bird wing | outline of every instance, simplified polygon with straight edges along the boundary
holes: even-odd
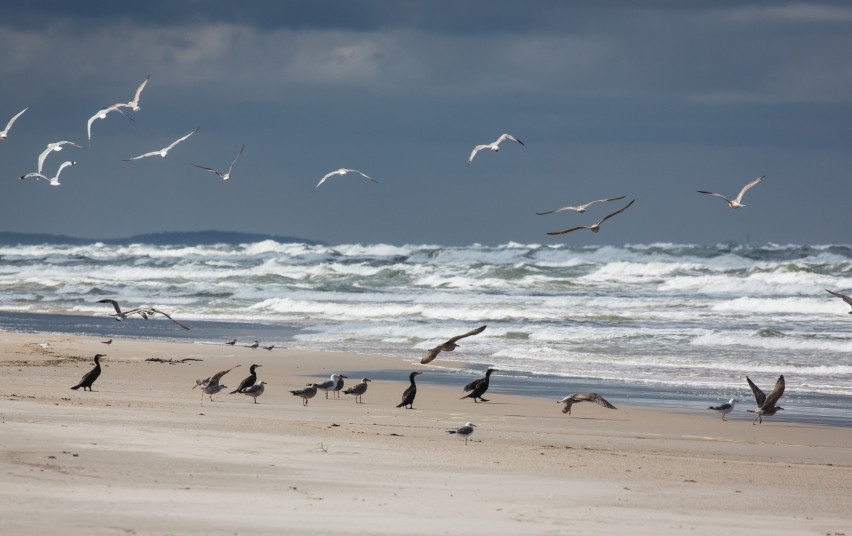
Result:
[[[836,292],[827,289],[825,290],[834,296],[839,298],[851,306],[852,306],[852,297]]]
[[[469,166],[474,158],[478,151],[488,147],[490,146],[486,144],[484,145],[477,145],[472,151],[467,162],[468,167]]]
[[[158,313],[164,316],[179,326],[184,329],[189,330],[190,328],[174,319],[171,316],[164,312],[160,310],[154,309],[156,308],[151,308],[151,311]]]
[[[760,388],[758,387],[747,377],[747,381],[754,395],[758,409],[759,408],[763,407],[766,400],[766,396]]]
[[[243,145],[235,158],[230,166],[227,174],[230,175],[232,169],[234,165],[241,155],[245,147],[245,143]]]
[[[783,394],[785,389],[785,380],[783,375],[780,375],[773,389],[770,393],[766,398],[764,404],[760,407],[765,407],[769,408],[774,407]]]
[[[218,372],[218,373],[211,377],[207,383],[209,385],[218,385],[220,379],[226,374],[235,368],[236,368],[242,365],[236,365],[236,366],[226,370]]]
[[[340,169],[328,173],[324,176],[322,178],[318,183],[315,188],[319,186],[329,178],[335,175],[342,175],[346,173],[346,169]]]
[[[21,176],[20,179],[25,179],[33,177],[35,177],[37,180],[41,178],[42,179],[49,180],[49,178],[42,174],[37,172],[31,172]]]
[[[472,391],[472,390],[476,389],[480,382],[484,381],[484,378],[480,378],[475,380],[474,380],[464,386],[463,390],[466,392]]]
[[[486,329],[487,325],[484,325],[480,327],[470,331],[466,333],[452,338],[445,342],[444,344],[454,343],[460,339],[475,335],[480,333]]]
[[[544,212],[539,212],[535,214],[540,215],[544,215],[569,210],[573,210],[577,211],[580,207],[574,206],[566,206],[560,208]]]
[[[117,301],[110,299],[101,299],[103,300],[98,300],[98,303],[108,303],[112,304],[117,314],[122,314],[122,312],[119,305]]]
[[[39,155],[38,160],[38,168],[37,168],[39,173],[41,172],[43,167],[43,163],[49,153],[53,151],[52,147],[49,146]]]
[[[743,187],[735,199],[736,203],[740,203],[744,195],[750,188],[754,186],[762,180],[766,175],[761,175],[763,176],[758,177]]]
[[[591,227],[589,226],[578,226],[572,228],[554,232],[549,232],[546,234],[551,235],[559,235],[564,234],[575,231],[581,229],[591,229]]]
[[[163,149],[163,150],[167,152],[181,142],[185,140],[194,134],[198,131],[200,127],[197,127],[197,128],[188,134],[176,140],[170,144],[170,145]]]
[[[376,180],[371,177],[360,171],[356,170],[352,169],[354,170],[347,170],[349,171],[358,173],[365,178],[375,183],[376,183],[380,182]]]
[[[28,110],[28,106],[27,108],[25,108],[10,119],[6,126],[4,131],[2,132],[7,132],[12,126],[19,116],[21,115]]]
[[[54,178],[58,180],[59,176],[64,168],[75,165],[77,163],[74,161],[65,161],[60,165]]]
[[[421,360],[421,364],[426,364],[434,360],[441,351],[444,344],[441,344],[429,350],[425,356]]]
[[[498,139],[494,142],[498,144],[507,139],[517,142],[523,146],[525,146],[525,144],[520,140],[507,133],[503,133]]]
[[[160,154],[160,153],[159,149],[158,151],[149,152],[138,156],[129,158],[127,159],[123,159],[123,161],[131,161],[140,159],[153,156],[156,156]]]
[[[698,191],[698,193],[706,194],[714,196],[721,198],[730,204],[732,201],[726,197],[718,193],[707,191]]]
[[[134,99],[128,103],[128,106],[133,107],[138,105],[140,98],[142,92],[149,80],[151,75],[149,74],[138,87],[135,93]]]
[[[599,221],[596,225],[598,226],[608,219],[622,212],[631,206],[635,201],[635,199],[633,199],[626,205],[620,209],[606,216]]]

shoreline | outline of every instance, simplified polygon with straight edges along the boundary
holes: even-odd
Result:
[[[45,349],[29,334],[0,332],[0,532],[19,534],[50,533],[60,524],[68,535],[122,532],[145,534],[251,533],[384,534],[654,533],[663,535],[736,533],[801,534],[847,533],[852,521],[846,505],[852,473],[852,431],[845,428],[805,425],[769,419],[761,425],[690,411],[624,405],[613,411],[591,404],[576,404],[570,417],[554,401],[494,392],[484,404],[460,399],[460,388],[420,382],[413,410],[396,408],[411,365],[391,357],[285,350],[280,353],[182,342],[118,340],[107,346],[98,338],[61,334],[49,337]],[[288,391],[356,363],[362,371],[394,371],[399,380],[373,380],[360,405],[344,394],[339,400],[318,394],[306,407]],[[239,365],[223,377],[223,384],[236,386],[253,362],[262,365],[257,375],[269,385],[255,405],[249,397],[222,393],[201,400],[194,379]],[[91,355],[104,352],[103,372],[91,393],[69,390],[91,366]],[[478,425],[469,442],[448,433],[468,420]],[[178,364],[147,362],[151,357],[204,359]]]

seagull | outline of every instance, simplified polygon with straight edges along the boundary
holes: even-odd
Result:
[[[132,121],[134,121],[131,117],[124,113],[121,109],[122,104],[115,103],[117,104],[112,104],[101,109],[96,113],[88,119],[87,123],[88,141],[91,146],[91,127],[93,122],[98,119],[105,119],[109,113],[116,111],[120,113]]]
[[[238,339],[232,339],[232,340],[225,343],[227,345],[234,346],[236,344],[237,340]]]
[[[254,397],[254,403],[257,404],[257,397],[263,394],[265,389],[266,381],[262,381],[257,384],[249,387],[242,391],[245,395]]]
[[[275,345],[271,345],[269,346],[263,346],[262,348],[269,351],[273,350],[275,347]]]
[[[421,360],[421,364],[426,364],[434,360],[441,351],[452,351],[457,348],[456,340],[457,341],[463,338],[478,334],[485,330],[487,326],[485,325],[458,336],[454,337],[439,345],[429,350],[425,356]]]
[[[721,419],[725,422],[727,414],[733,411],[735,404],[741,400],[735,398],[731,398],[728,402],[717,406],[711,406],[707,408],[716,411],[721,414]]]
[[[343,394],[350,394],[355,396],[356,403],[363,403],[362,396],[366,391],[368,387],[367,382],[372,381],[368,378],[362,378],[361,382],[345,390]]]
[[[841,299],[845,302],[851,306],[852,306],[852,297],[833,291],[826,289],[826,291],[835,296]],[[852,310],[850,310],[848,314],[852,314]]]
[[[583,229],[588,229],[595,233],[599,232],[599,227],[603,222],[612,217],[622,212],[632,205],[635,201],[635,198],[626,205],[620,209],[606,216],[595,224],[591,226],[579,226],[564,230],[560,231],[546,233],[549,235],[559,235],[571,232],[576,230]]]
[[[749,189],[761,181],[767,175],[763,175],[758,177],[743,187],[735,199],[731,200],[717,193],[706,191],[698,191],[698,193],[707,194],[719,197],[726,201],[732,209],[737,209],[745,206],[741,202],[744,195]]]
[[[544,212],[535,213],[538,215],[544,215],[568,210],[572,210],[578,213],[584,213],[588,207],[594,204],[603,202],[607,202],[611,201],[620,200],[627,196],[619,196],[621,197],[602,199],[596,200],[582,205],[574,206],[568,206]]]
[[[102,343],[107,345],[111,345],[113,341],[113,339],[110,339],[106,341],[101,341]]]
[[[447,432],[450,434],[456,434],[465,437],[465,444],[467,444],[469,436],[474,432],[476,425],[470,422],[468,422],[463,426],[455,430],[451,430]]]
[[[360,171],[353,169],[342,168],[337,170],[327,173],[318,183],[315,188],[319,187],[319,186],[329,178],[335,175],[339,175],[342,176],[348,173],[357,173],[369,180],[375,183],[379,182]]]
[[[562,399],[557,401],[559,403],[564,403],[565,406],[562,410],[563,413],[571,414],[571,408],[574,403],[585,402],[592,402],[609,409],[618,409],[602,397],[596,393],[575,393],[567,396]]]
[[[194,134],[198,131],[200,127],[198,127],[188,134],[178,139],[166,147],[159,150],[146,153],[132,158],[124,159],[124,161],[131,161],[153,156],[159,156],[163,158],[166,158],[169,151],[181,142],[185,140]]]
[[[101,373],[101,367],[99,362],[99,358],[107,356],[103,354],[95,354],[94,359],[95,367],[84,375],[81,379],[79,383],[71,388],[72,390],[76,390],[83,386],[84,392],[87,388],[91,392],[91,386],[99,376]]]
[[[202,395],[201,396],[202,400],[205,393],[210,395],[210,399],[212,402],[212,395],[217,393],[226,387],[226,386],[219,384],[220,379],[226,374],[235,368],[242,366],[239,364],[231,368],[217,373],[213,376],[205,379],[200,379],[196,380],[196,385],[192,388],[201,387],[202,391]]]
[[[137,112],[141,110],[141,107],[139,106],[139,102],[142,90],[144,89],[149,80],[151,75],[149,74],[138,87],[135,93],[134,99],[126,104],[119,104],[119,106],[126,107],[132,109],[132,111]]]
[[[26,107],[10,119],[6,126],[4,130],[0,131],[0,140],[4,140],[8,137],[8,132],[11,128],[14,123],[22,114],[28,110],[28,107]]]
[[[303,397],[303,405],[306,406],[308,405],[308,400],[316,395],[318,386],[316,383],[309,384],[305,389],[299,390],[294,390],[290,392],[295,396]]]
[[[246,345],[246,347],[253,349],[253,350],[258,348],[259,347],[259,343],[256,339],[253,344],[249,345]]]
[[[214,173],[223,179],[223,181],[228,181],[231,177],[231,173],[234,165],[239,158],[245,147],[245,143],[241,148],[237,155],[229,167],[227,172],[225,173],[220,172],[212,168],[207,167],[196,164],[192,164],[201,169]]]
[[[125,321],[129,315],[138,314],[144,319],[148,320],[148,317],[154,314],[161,314],[179,326],[184,329],[189,330],[190,328],[179,322],[163,311],[150,307],[140,307],[125,311],[122,311],[119,305],[115,300],[109,299],[105,299],[101,300],[98,300],[98,303],[111,303],[117,313],[109,315],[116,318],[117,321]]]
[[[747,376],[747,381],[753,392],[758,408],[757,410],[746,410],[756,414],[753,424],[757,421],[762,424],[762,417],[765,416],[769,417],[774,415],[779,410],[785,409],[775,405],[783,394],[785,389],[785,380],[783,375],[780,375],[773,389],[767,397]]]
[[[410,386],[405,389],[403,393],[401,403],[396,406],[397,408],[402,407],[407,407],[407,409],[413,409],[413,402],[417,393],[417,389],[414,378],[422,372],[415,371],[410,373],[409,380],[410,378]]]
[[[340,388],[337,388],[338,383],[341,383],[341,389],[342,387],[342,378],[347,378],[346,376],[339,374],[335,373],[330,376],[330,379],[324,382],[317,384],[317,387],[325,392],[327,400],[329,391],[336,391]]]
[[[55,176],[50,178],[38,172],[34,172],[23,175],[19,178],[22,180],[33,177],[37,179],[44,179],[48,181],[51,186],[60,186],[59,177],[63,169],[69,166],[75,165],[77,163],[74,161],[64,161],[59,167]]]
[[[470,382],[464,388],[465,393],[469,391],[471,392],[460,399],[469,398],[474,399],[475,404],[478,397],[483,402],[489,401],[481,396],[488,390],[490,381],[490,375],[494,372],[498,371],[498,369],[488,368],[484,378],[480,378]]]
[[[503,141],[508,139],[516,142],[524,146],[526,145],[520,140],[516,138],[509,134],[503,133],[496,141],[489,144],[477,145],[475,147],[471,153],[467,162],[467,166],[471,166],[470,165],[477,152],[483,149],[490,149],[491,151],[498,152],[499,150],[499,144]]]
[[[70,141],[57,141],[59,142],[48,143],[45,150],[39,155],[38,160],[38,165],[37,172],[40,173],[42,172],[44,161],[49,153],[54,152],[61,151],[63,145],[70,145],[82,149],[86,148],[82,146]]]

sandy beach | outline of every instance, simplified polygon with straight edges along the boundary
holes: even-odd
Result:
[[[486,404],[460,399],[463,390],[422,384],[412,410],[396,408],[410,371],[430,368],[389,357],[287,350],[253,350],[238,346],[117,339],[108,346],[91,337],[0,332],[0,533],[7,534],[510,534],[852,534],[852,429],[804,425],[769,419],[753,427],[748,400],[724,423],[717,414],[618,404],[618,411],[581,403],[567,416],[553,399],[492,394]],[[399,381],[372,381],[360,405],[349,395],[327,399],[321,392],[305,406],[289,391],[345,370],[399,371]],[[227,394],[248,374],[251,363],[261,364],[257,374],[268,386],[256,405],[249,396]],[[238,365],[221,381],[232,388],[202,400],[195,380]],[[69,390],[91,366],[94,353],[104,353],[103,372],[91,392]],[[469,441],[446,432],[468,421],[478,425]],[[150,362],[148,358],[201,360],[174,364]]]

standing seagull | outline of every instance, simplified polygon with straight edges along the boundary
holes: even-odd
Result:
[[[11,128],[14,123],[22,114],[28,110],[28,107],[26,107],[10,119],[6,126],[4,130],[0,131],[0,140],[4,140],[8,137],[8,132]]]
[[[834,296],[837,297],[841,299],[846,303],[852,306],[852,297],[833,291],[827,289],[825,290]],[[852,310],[850,310],[848,314],[852,314]]]
[[[210,378],[196,380],[196,385],[192,388],[201,387],[202,391],[201,399],[203,400],[203,396],[205,393],[210,395],[210,399],[212,402],[212,395],[217,393],[227,387],[218,383],[225,374],[242,365],[237,365],[229,369],[219,372]]]
[[[585,213],[588,207],[594,204],[603,202],[607,202],[624,199],[627,196],[619,196],[621,197],[602,199],[596,200],[582,205],[574,206],[567,206],[545,212],[535,213],[538,215],[544,215],[563,211],[572,210],[578,213]]]
[[[366,391],[368,387],[367,382],[372,381],[368,378],[362,378],[361,382],[353,386],[344,391],[344,394],[348,394],[355,395],[355,399],[356,403],[363,403],[362,396]]]
[[[698,191],[698,193],[712,195],[721,198],[727,202],[732,209],[737,209],[745,206],[741,202],[744,195],[749,189],[761,181],[766,175],[762,175],[752,181],[743,187],[735,199],[731,200],[720,194],[708,191]]]
[[[98,300],[98,303],[111,303],[117,313],[109,315],[116,318],[117,321],[125,321],[129,315],[138,314],[147,321],[148,317],[154,314],[161,314],[179,326],[184,329],[189,330],[190,328],[174,319],[166,313],[152,307],[140,307],[125,311],[122,311],[117,301],[109,299]]]
[[[200,127],[198,127],[188,134],[178,139],[166,147],[159,150],[146,153],[132,158],[124,159],[124,161],[131,161],[153,156],[159,156],[163,158],[167,157],[168,152],[178,144],[185,140],[194,134],[198,131]]]
[[[579,226],[564,230],[560,231],[546,233],[549,235],[559,235],[571,232],[576,230],[583,229],[588,229],[595,233],[599,232],[599,227],[603,222],[612,217],[622,212],[632,205],[635,201],[635,198],[626,205],[620,209],[606,216],[595,224],[591,226]]]
[[[468,398],[474,399],[475,404],[478,397],[483,402],[487,402],[487,399],[482,398],[482,395],[489,389],[490,376],[492,373],[498,371],[498,369],[490,368],[487,369],[485,377],[473,381],[469,383],[464,387],[464,391],[471,391],[468,395],[461,397],[461,399]]]
[[[196,164],[192,164],[199,168],[213,173],[217,175],[223,179],[223,181],[229,181],[231,177],[231,173],[234,166],[237,161],[241,155],[245,147],[245,143],[241,148],[234,160],[233,160],[226,173],[223,173],[212,168],[207,167]]]
[[[50,178],[40,173],[35,172],[26,174],[20,177],[21,181],[22,180],[33,177],[37,179],[44,179],[48,181],[51,186],[60,186],[59,177],[63,169],[69,166],[75,165],[77,163],[74,161],[65,161],[59,167],[55,176]]]
[[[596,393],[575,393],[567,396],[562,399],[557,401],[559,403],[564,403],[565,406],[562,410],[563,413],[571,414],[571,408],[574,403],[585,402],[592,402],[609,409],[618,409],[602,397]]]
[[[736,403],[741,401],[735,398],[731,398],[728,402],[717,406],[711,406],[707,408],[713,410],[721,414],[722,421],[725,421],[728,413],[732,412]]]
[[[327,399],[329,391],[336,391],[340,388],[336,388],[339,382],[341,389],[342,387],[342,378],[346,378],[346,376],[339,374],[335,373],[330,376],[330,379],[317,385],[318,388],[324,391]]]
[[[308,384],[309,385],[305,389],[299,390],[294,390],[290,392],[294,395],[303,398],[303,406],[308,406],[308,400],[316,395],[318,386],[316,383]]]
[[[348,173],[357,173],[369,180],[375,183],[379,182],[360,171],[353,169],[342,168],[337,170],[327,173],[318,183],[315,188],[319,187],[319,186],[329,178],[335,175],[339,175],[342,176]]]
[[[140,98],[142,91],[145,87],[149,80],[151,75],[149,74],[138,87],[135,93],[134,99],[129,102],[125,104],[119,104],[119,106],[126,107],[132,109],[132,111],[137,112],[141,110],[141,108],[139,105]]]
[[[257,384],[250,386],[243,391],[242,391],[245,395],[254,397],[254,403],[257,404],[257,397],[263,394],[265,389],[266,381],[262,381]]]
[[[253,364],[250,368],[250,375],[243,380],[242,381],[236,390],[233,391],[229,394],[241,393],[245,392],[247,388],[248,388],[254,385],[257,379],[257,376],[255,370],[257,367],[261,367],[262,365]]]
[[[122,104],[115,103],[117,104],[112,104],[101,109],[88,119],[87,124],[88,142],[91,147],[91,126],[94,121],[100,119],[105,119],[109,113],[117,111],[132,121],[134,121],[131,117],[124,113],[121,109]]]
[[[232,340],[225,343],[227,345],[234,346],[236,344],[237,340],[238,339],[232,339]]]
[[[470,165],[477,152],[483,149],[489,149],[494,152],[499,152],[499,144],[503,141],[508,139],[516,142],[524,146],[526,145],[520,140],[516,138],[509,134],[503,133],[496,141],[489,144],[477,145],[471,153],[467,162],[467,166],[471,166]]]
[[[99,362],[99,358],[107,356],[103,354],[96,354],[94,357],[94,361],[95,367],[84,375],[78,384],[70,388],[76,390],[83,386],[84,392],[87,388],[91,392],[91,386],[99,376],[101,373],[101,367]]]
[[[402,407],[407,407],[407,409],[413,409],[413,402],[417,393],[417,389],[414,378],[421,373],[416,371],[410,373],[410,386],[404,390],[402,397],[401,403],[396,406],[397,408]]]
[[[57,141],[59,142],[48,143],[45,150],[39,155],[38,159],[38,163],[37,172],[40,173],[42,172],[44,162],[47,156],[52,152],[56,152],[61,151],[63,145],[70,145],[82,149],[86,148],[82,146],[70,141]]]
[[[753,424],[757,421],[762,424],[762,417],[765,416],[769,417],[774,415],[779,410],[785,409],[775,405],[783,394],[785,389],[785,380],[782,374],[777,381],[773,389],[767,397],[747,376],[747,381],[753,392],[758,408],[757,410],[746,410],[756,414]]]
[[[425,356],[421,360],[421,364],[426,364],[434,360],[441,351],[454,351],[458,346],[455,342],[463,338],[478,334],[485,330],[487,326],[484,325],[459,336],[454,337],[439,345],[429,350]]]
[[[449,430],[448,433],[451,434],[456,434],[465,437],[465,443],[467,446],[469,436],[474,432],[476,425],[468,421],[465,425],[455,430]]]

